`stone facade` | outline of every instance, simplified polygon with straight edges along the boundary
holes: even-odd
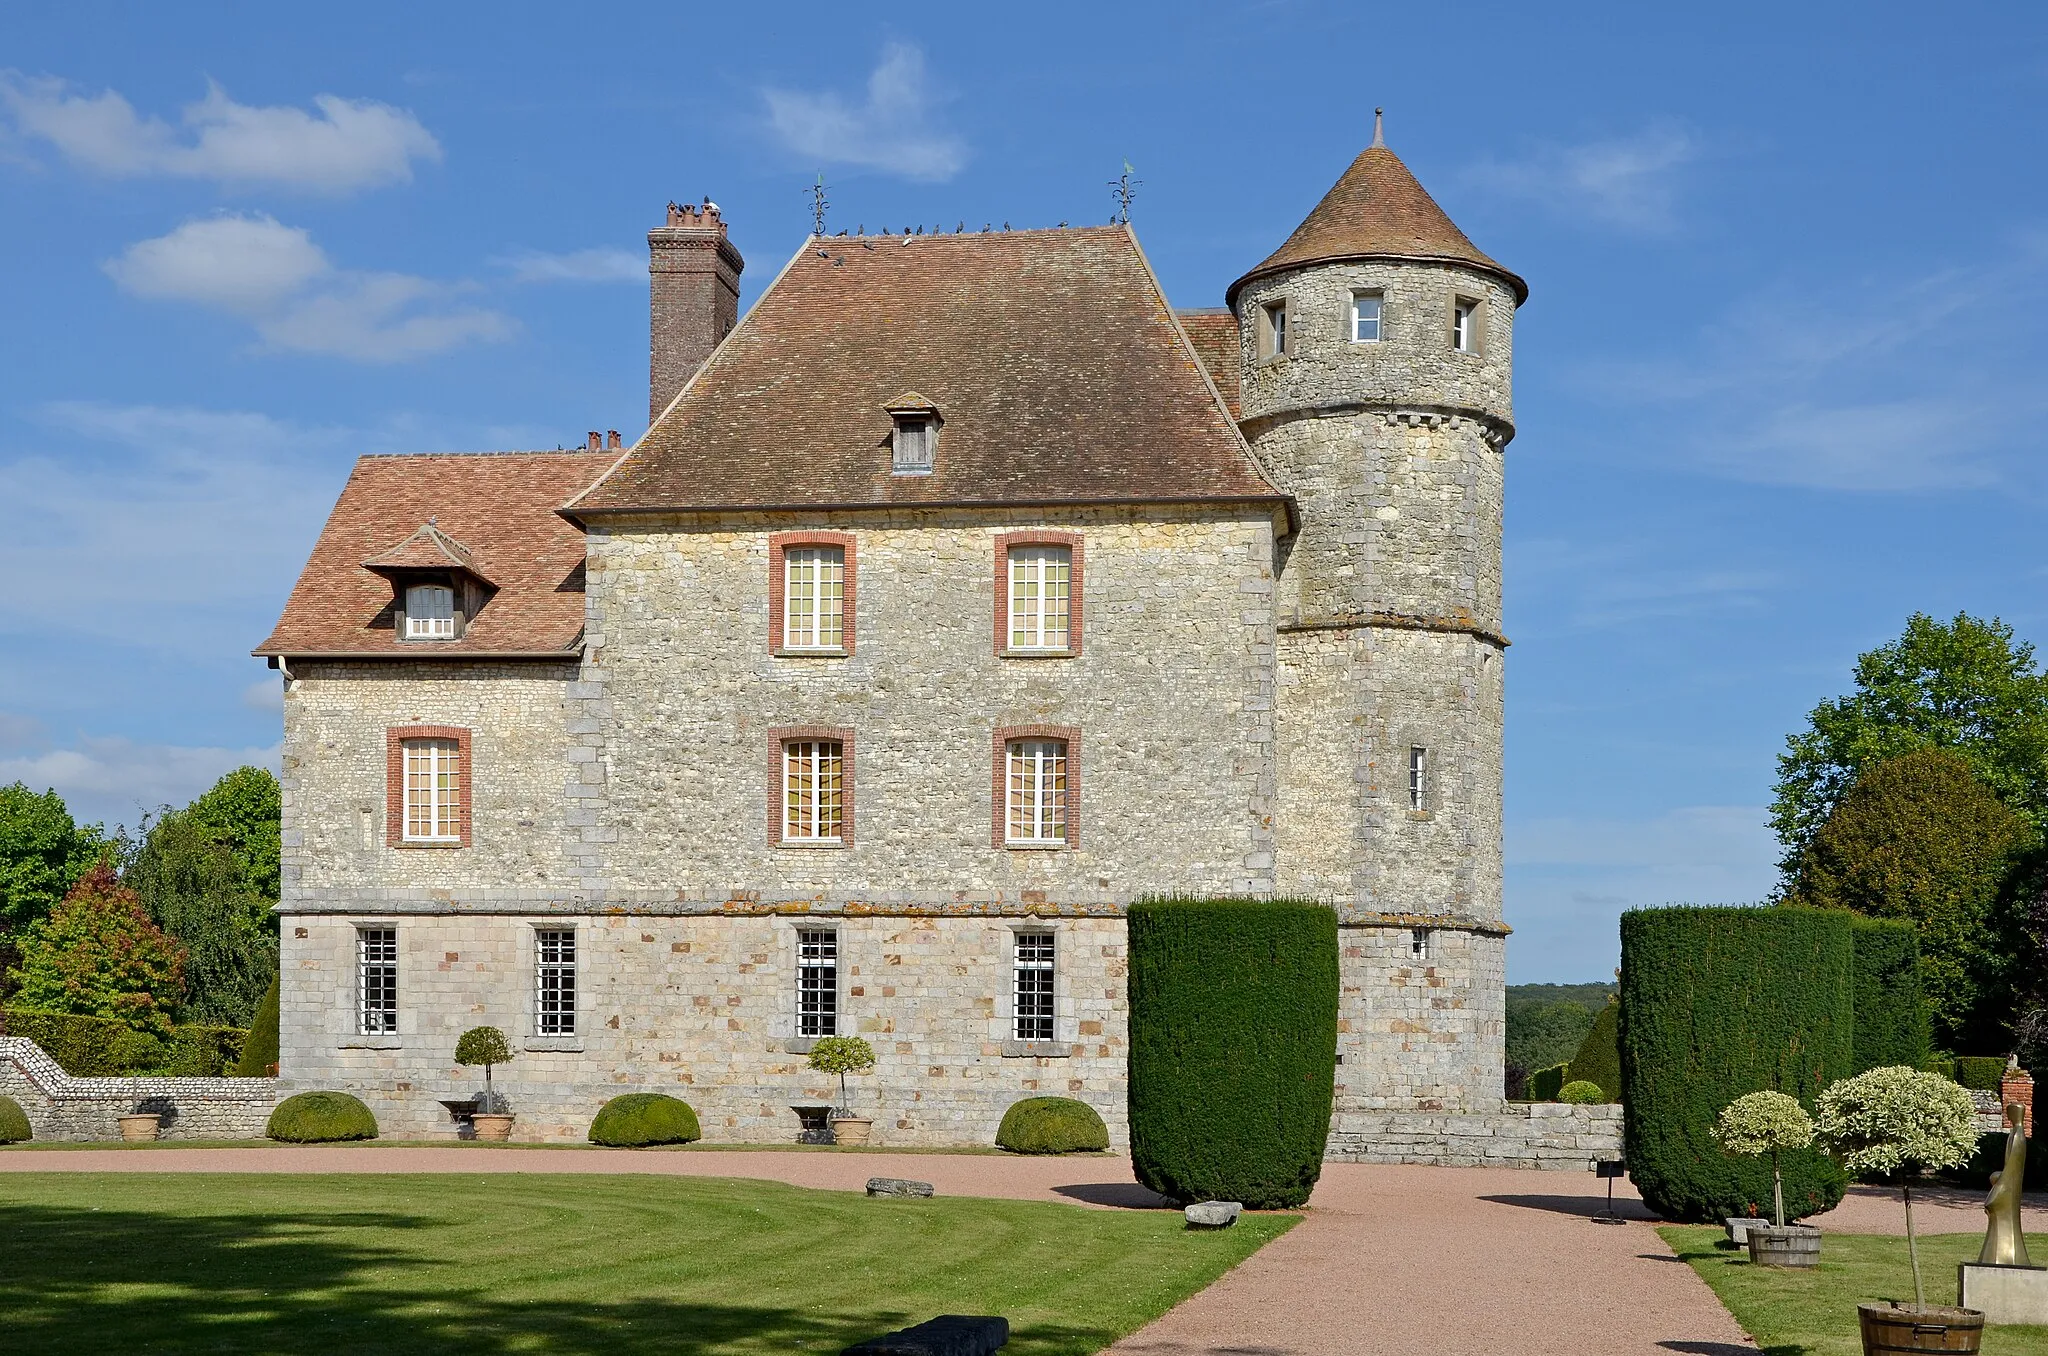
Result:
[[[0,1037],[0,1092],[22,1105],[36,1140],[105,1141],[121,1139],[118,1117],[139,1111],[161,1115],[159,1138],[170,1140],[261,1139],[271,1111],[288,1091],[278,1080],[221,1078],[78,1077],[66,1073],[35,1043],[22,1037]]]
[[[1622,1158],[1623,1108],[1618,1105],[1538,1104],[1507,1104],[1493,1111],[1460,1113],[1340,1112],[1334,1119],[1327,1157],[1331,1161],[1440,1164],[1444,1166],[1526,1168],[1586,1172],[1596,1160]]]

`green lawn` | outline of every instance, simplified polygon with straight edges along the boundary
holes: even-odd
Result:
[[[1723,1230],[1709,1226],[1667,1226],[1657,1230],[1670,1246],[1701,1275],[1740,1324],[1773,1356],[1861,1356],[1856,1305],[1885,1299],[1912,1302],[1913,1286],[1906,1240],[1902,1237],[1829,1233],[1823,1237],[1821,1264],[1810,1271],[1751,1266],[1746,1251],[1727,1244]],[[1953,1304],[1956,1299],[1956,1264],[1977,1259],[1982,1233],[1923,1236],[1918,1242],[1928,1303]],[[1983,1351],[1989,1356],[2048,1356],[2048,1327],[1986,1327]],[[2048,1237],[2028,1234],[2029,1249],[2038,1257],[2048,1252]]]
[[[1187,1233],[1178,1212],[1098,1210],[1063,1204],[963,1199],[883,1200],[756,1181],[620,1175],[7,1174],[0,1176],[0,1349],[25,1352],[424,1351],[821,1353],[942,1312],[1004,1314],[1019,1356],[1094,1352],[1197,1291],[1296,1222],[1296,1215],[1248,1215],[1229,1231]]]

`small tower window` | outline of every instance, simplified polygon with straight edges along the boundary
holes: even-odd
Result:
[[[1432,959],[1432,934],[1429,929],[1417,928],[1411,930],[1409,940],[1411,959],[1417,962],[1427,962]]]
[[[1381,338],[1382,294],[1375,292],[1353,293],[1351,312],[1351,335],[1353,342],[1378,342]]]
[[[1477,353],[1479,349],[1478,320],[1479,316],[1479,303],[1473,299],[1459,297],[1453,301],[1451,336],[1452,346],[1455,351],[1466,353]]]
[[[1261,358],[1272,358],[1286,355],[1289,351],[1287,325],[1287,305],[1285,300],[1264,306],[1261,311]]]
[[[1428,807],[1428,749],[1423,746],[1410,746],[1408,765],[1408,787],[1409,807],[1411,811],[1425,811]]]
[[[452,587],[445,585],[413,585],[406,590],[405,633],[407,639],[449,639],[455,636],[454,594]]]

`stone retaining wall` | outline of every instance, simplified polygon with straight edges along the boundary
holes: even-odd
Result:
[[[25,1110],[36,1139],[76,1141],[119,1140],[118,1117],[139,1110],[161,1113],[161,1139],[261,1139],[271,1110],[287,1091],[272,1079],[129,1077],[76,1077],[67,1073],[34,1042],[21,1037],[0,1037],[0,1093],[15,1099]]]
[[[1593,1160],[1622,1157],[1622,1107],[1618,1105],[1507,1104],[1498,1111],[1471,1113],[1369,1112],[1341,1113],[1335,1118],[1326,1156],[1327,1161],[1528,1168],[1586,1171]]]

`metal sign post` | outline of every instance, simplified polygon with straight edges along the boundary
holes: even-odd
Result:
[[[1599,1224],[1617,1225],[1626,1222],[1614,1211],[1613,1192],[1614,1181],[1625,1175],[1625,1164],[1623,1160],[1596,1160],[1591,1163],[1591,1170],[1607,1184],[1607,1194],[1605,1207],[1591,1216],[1592,1221]]]

